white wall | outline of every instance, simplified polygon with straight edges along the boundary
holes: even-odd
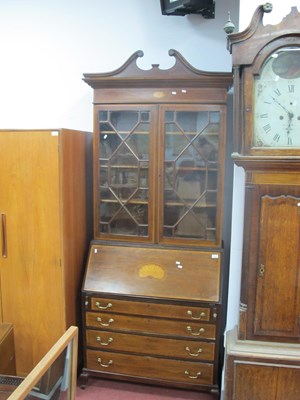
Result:
[[[264,25],[271,24],[275,24],[280,23],[285,16],[290,13],[291,7],[298,5],[298,9],[300,12],[299,0],[270,0],[269,2],[273,5],[273,9],[271,13],[265,15],[263,21]],[[239,31],[243,31],[249,24],[251,20],[253,14],[255,10],[259,5],[267,3],[267,1],[259,0],[240,0],[239,29]]]
[[[169,48],[176,48],[194,67],[205,70],[231,71],[231,58],[226,48],[226,36],[222,29],[227,20],[227,11],[231,9],[232,19],[237,25],[238,13],[238,0],[216,0],[216,19],[208,19],[195,15],[182,17],[176,16],[162,16],[159,0],[0,0],[0,47],[1,51],[0,72],[0,128],[57,128],[61,127],[92,130],[92,89],[82,81],[82,73],[87,72],[103,72],[115,69],[122,65],[134,51],[141,49],[146,56],[139,60],[139,65],[146,70],[154,63],[159,63],[162,68],[169,68],[174,63],[168,55]]]

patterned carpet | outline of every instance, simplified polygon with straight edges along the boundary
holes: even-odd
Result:
[[[76,400],[94,400],[98,399],[109,400],[166,400],[170,399],[175,400],[217,400],[218,396],[205,393],[168,388],[164,388],[139,384],[106,380],[89,378],[87,387],[84,389],[77,387]]]

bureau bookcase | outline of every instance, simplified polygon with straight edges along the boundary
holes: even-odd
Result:
[[[219,356],[220,327],[222,318],[222,234],[226,132],[227,91],[232,79],[230,73],[210,73],[196,70],[174,49],[168,53],[175,58],[175,65],[169,70],[161,70],[157,64],[147,71],[139,69],[135,61],[144,54],[136,51],[120,69],[111,73],[85,74],[84,79],[94,90],[94,239],[91,244],[82,294],[85,364],[81,374],[82,387],[90,375],[217,391],[219,380],[218,360]]]

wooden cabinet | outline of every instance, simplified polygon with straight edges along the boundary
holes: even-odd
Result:
[[[81,375],[82,384],[88,375],[126,378],[168,385],[193,388],[200,387],[204,390],[218,390],[219,377],[218,358],[221,313],[220,294],[222,255],[219,251],[212,252],[202,251],[138,248],[133,252],[130,247],[101,245],[92,245],[83,287],[83,316],[86,348],[85,357],[85,367]],[[198,284],[191,285],[196,279]]]
[[[298,399],[300,394],[300,346],[297,344],[284,344],[237,339],[237,330],[235,329],[227,333],[226,348],[226,361],[225,400],[250,400],[254,399],[259,400],[271,399],[286,400],[284,399],[294,400]]]
[[[91,136],[83,132],[60,129],[58,130],[11,131],[0,131],[0,143],[1,165],[0,179],[1,195],[0,203],[1,223],[1,250],[0,263],[1,285],[0,292],[1,310],[0,320],[14,324],[17,375],[27,374],[71,324],[78,324],[78,314],[81,282],[83,274],[83,266],[88,244],[89,234],[87,226],[88,205],[86,201],[87,161],[86,152]]]
[[[85,362],[81,377],[84,386],[89,375],[113,378],[137,380],[149,383],[217,391],[219,384],[220,333],[223,319],[222,304],[223,251],[224,181],[225,172],[227,91],[233,78],[230,73],[210,73],[196,70],[174,49],[168,53],[175,58],[175,65],[170,70],[161,70],[156,64],[149,70],[142,70],[135,65],[142,52],[137,52],[119,69],[110,73],[85,74],[84,79],[94,90],[94,239],[91,246],[83,288],[83,317]]]

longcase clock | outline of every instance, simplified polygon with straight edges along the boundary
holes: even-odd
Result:
[[[300,15],[295,6],[279,25],[263,25],[262,20],[265,11],[270,11],[270,3],[257,9],[247,30],[229,36],[229,45],[232,53],[235,82],[235,151],[233,158],[237,165],[244,167],[246,174],[245,220],[241,300],[239,330],[239,337],[245,339],[299,342],[300,292],[299,276],[300,266],[300,181],[299,177],[300,153]]]
[[[228,36],[229,49],[233,58],[234,82],[234,113],[235,151],[232,155],[234,162],[246,170],[243,252],[239,327],[227,334],[225,398],[242,400],[266,398],[293,399],[299,398],[300,318],[300,114],[300,14],[295,6],[278,25],[263,25],[263,14],[272,10],[271,4],[267,3],[257,8],[249,26],[245,31]]]

